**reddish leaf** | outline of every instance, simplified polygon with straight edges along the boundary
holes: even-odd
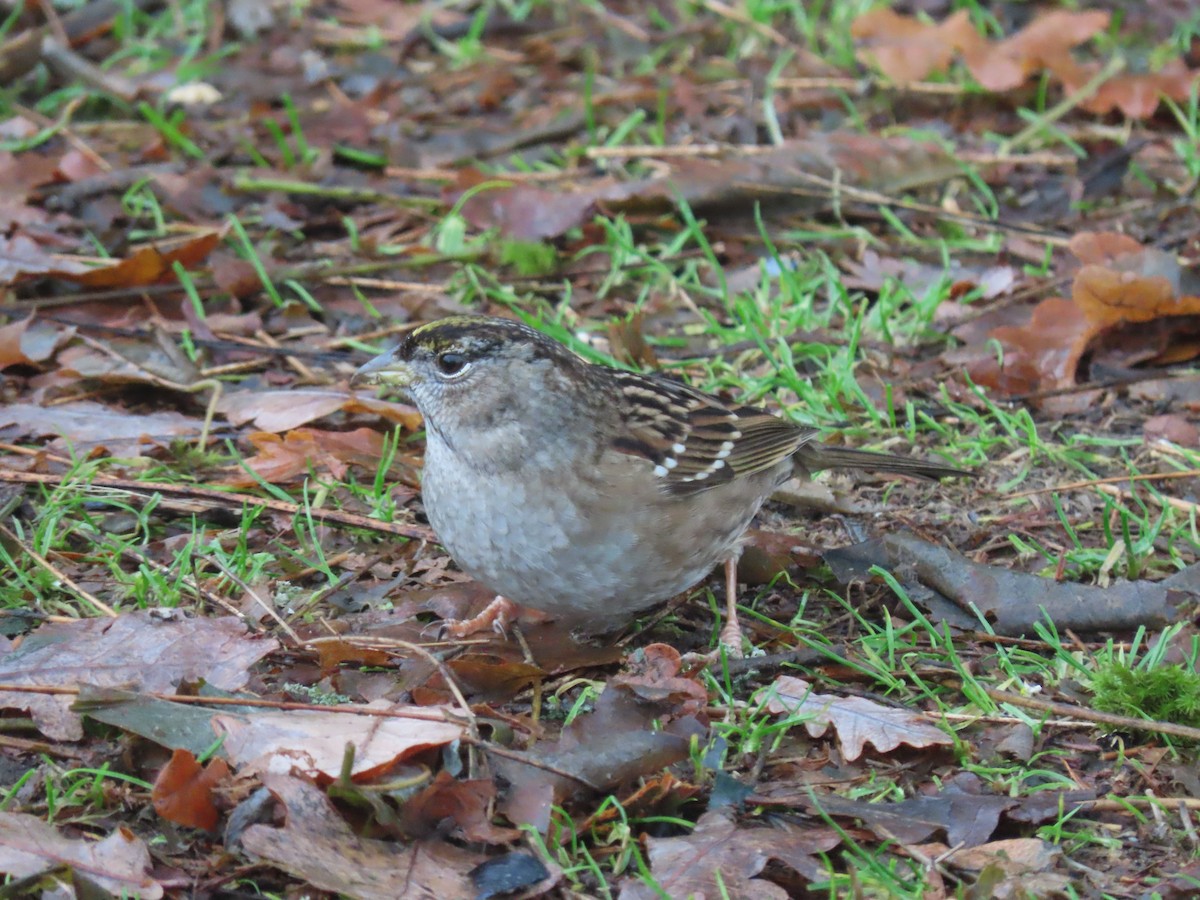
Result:
[[[192,239],[167,251],[161,251],[153,246],[142,248],[129,257],[112,265],[81,270],[76,268],[67,269],[59,268],[26,273],[23,277],[46,276],[73,282],[94,289],[143,286],[175,279],[173,266],[177,261],[186,269],[193,268],[206,257],[220,241],[220,234],[213,232]]]
[[[220,758],[211,759],[203,768],[189,750],[176,749],[167,765],[161,770],[153,786],[151,797],[156,812],[165,819],[183,826],[211,830],[217,826],[219,813],[213,801],[213,788],[230,776],[229,766]]]

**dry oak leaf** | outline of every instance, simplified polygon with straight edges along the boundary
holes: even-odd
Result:
[[[998,42],[984,42],[964,52],[964,60],[973,77],[986,89],[998,92],[1010,90],[1023,84],[1029,76],[1068,57],[1072,48],[1089,40],[1107,27],[1110,14],[1102,11],[1071,11],[1057,10],[1038,16],[1027,26],[1011,36]]]
[[[1168,61],[1156,72],[1127,72],[1119,73],[1103,83],[1094,93],[1080,102],[1080,107],[1087,112],[1104,115],[1116,109],[1130,119],[1147,119],[1153,115],[1164,97],[1179,102],[1185,102],[1189,97],[1192,86],[1200,76],[1200,71],[1189,69],[1183,60],[1177,58]],[[1068,94],[1075,94],[1102,70],[1100,62],[1081,63],[1065,56],[1048,67],[1063,84]]]
[[[879,752],[887,752],[903,744],[919,748],[953,744],[949,736],[929,722],[922,713],[882,705],[863,698],[815,694],[808,683],[792,676],[780,676],[770,688],[766,709],[775,714],[799,714],[810,716],[804,724],[811,737],[821,737],[832,724],[837,734],[843,757],[851,762],[861,755],[866,744],[870,742]]]
[[[37,320],[32,316],[0,327],[0,370],[13,365],[36,365],[49,359],[58,348],[70,340],[75,335],[75,328]]]
[[[1062,855],[1061,848],[1036,838],[1015,838],[989,842],[975,847],[961,849],[947,856],[947,862],[955,868],[978,871],[992,865],[998,866],[1005,874],[1016,874],[1048,870]]]
[[[81,270],[73,262],[66,269],[62,266],[42,272],[26,272],[20,278],[49,277],[70,281],[93,289],[137,287],[175,279],[174,264],[179,263],[184,269],[190,269],[202,262],[221,240],[220,233],[212,232],[191,239],[166,250],[161,250],[154,246],[140,248],[130,256],[111,265]]]
[[[182,681],[204,682],[228,692],[241,689],[249,678],[249,667],[279,646],[273,639],[251,636],[242,621],[234,617],[187,617],[178,610],[145,610],[104,619],[89,619],[43,625],[23,639],[16,649],[0,654],[0,683],[17,686],[114,687],[143,692],[170,692]],[[0,691],[0,708],[27,709],[41,732],[56,740],[79,740],[83,735],[80,716],[71,709],[74,697],[9,690]]]
[[[932,73],[946,71],[957,52],[980,50],[987,42],[972,26],[967,10],[959,10],[940,23],[930,23],[899,14],[884,6],[858,16],[851,25],[851,35],[861,44],[856,55],[863,64],[873,64],[887,77],[898,83],[918,82]]]
[[[1067,246],[1083,265],[1075,275],[1070,300],[1052,297],[1035,306],[1028,324],[1000,326],[988,334],[1004,348],[1002,366],[993,351],[969,359],[967,368],[974,382],[1010,395],[1075,386],[1081,361],[1090,353],[1093,361],[1125,367],[1149,361],[1159,365],[1191,359],[1200,351],[1200,297],[1183,292],[1184,274],[1173,256],[1153,248],[1145,248],[1124,234],[1083,232],[1073,237]]]
[[[399,424],[412,432],[420,428],[421,418],[414,408],[405,404],[381,400],[341,390],[316,388],[257,391],[242,391],[226,394],[217,403],[216,410],[236,426],[252,421],[261,431],[279,433],[292,430],[315,420],[339,411],[376,415],[394,424]]]
[[[680,837],[647,839],[647,851],[651,872],[657,886],[672,898],[690,898],[694,900],[714,900],[724,897],[764,900],[787,900],[789,893],[782,887],[758,876],[772,859],[782,862],[808,880],[818,880],[828,875],[815,855],[831,850],[841,841],[834,829],[808,827],[803,830],[754,826],[740,826],[719,809],[703,814],[690,834]],[[622,888],[619,900],[649,900],[663,895],[643,884],[628,882]]]
[[[461,738],[466,731],[463,725],[440,717],[443,711],[435,707],[407,707],[381,700],[367,704],[368,708],[395,713],[395,716],[356,715],[322,710],[269,711],[243,716],[228,714],[214,716],[212,723],[217,734],[226,736],[223,748],[231,763],[240,768],[252,764],[256,770],[285,773],[295,769],[310,773],[326,782],[339,777],[348,742],[355,744],[352,777],[360,781],[379,777],[390,768],[422,750],[441,747]]]
[[[308,475],[312,470],[329,472],[336,480],[343,480],[351,465],[355,464],[373,472],[383,456],[386,438],[380,432],[365,427],[348,432],[329,431],[300,427],[282,436],[268,432],[254,432],[246,438],[255,447],[256,455],[244,460],[243,464],[263,480],[272,484],[282,484]],[[239,467],[232,470],[222,483],[238,487],[248,487],[258,482]]]
[[[443,841],[417,841],[405,845],[356,836],[323,791],[306,781],[283,775],[265,775],[264,786],[281,801],[287,811],[283,828],[252,824],[243,834],[242,845],[252,855],[318,888],[358,900],[396,900],[401,897],[416,900],[456,900],[477,895],[468,873],[487,858]]]
[[[32,815],[0,812],[0,872],[15,878],[31,877],[65,865],[75,873],[111,895],[157,900],[163,896],[163,888],[150,876],[151,858],[145,843],[124,827],[120,827],[100,842],[64,836],[55,828]]]

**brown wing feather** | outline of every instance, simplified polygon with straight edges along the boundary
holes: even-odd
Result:
[[[623,402],[621,411],[626,433],[615,443],[620,452],[643,457],[652,462],[666,492],[681,495],[701,492],[734,479],[768,469],[791,455],[814,434],[756,408],[725,403],[717,397],[657,376],[609,370]]]

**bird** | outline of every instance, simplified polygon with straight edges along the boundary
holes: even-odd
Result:
[[[909,457],[817,443],[817,431],[753,406],[729,401],[661,375],[624,370],[587,361],[564,345],[521,321],[481,315],[452,315],[414,328],[399,344],[358,368],[350,384],[382,386],[416,406],[425,423],[425,452],[420,493],[427,517],[438,539],[461,570],[498,595],[480,616],[450,623],[452,635],[508,623],[515,604],[544,612],[584,633],[607,633],[691,588],[723,564],[726,576],[726,619],[719,643],[735,656],[742,653],[742,634],[737,618],[736,564],[745,532],[767,498],[787,480],[831,468],[862,469],[932,478],[970,474],[962,469]]]

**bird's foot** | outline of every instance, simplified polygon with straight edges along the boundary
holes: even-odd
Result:
[[[472,617],[463,619],[447,619],[442,622],[439,631],[439,636],[444,639],[460,639],[489,628],[498,634],[507,636],[508,630],[518,616],[519,608],[515,603],[502,596],[496,596],[480,613]]]

